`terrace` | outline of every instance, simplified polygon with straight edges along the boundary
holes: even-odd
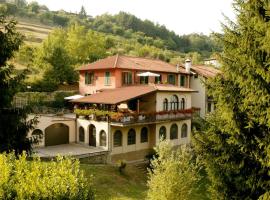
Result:
[[[73,112],[79,116],[79,118],[83,118],[91,120],[102,121],[106,121],[111,122],[112,125],[119,126],[123,126],[133,124],[138,124],[155,123],[163,121],[178,120],[182,120],[191,118],[193,114],[198,110],[192,108],[191,109],[173,110],[168,111],[152,112],[139,112],[125,111],[126,112],[117,111],[119,112],[101,110],[91,109],[77,109]]]

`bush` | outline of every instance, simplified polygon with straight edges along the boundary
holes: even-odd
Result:
[[[41,162],[39,158],[35,158],[31,161],[27,161],[25,153],[17,159],[14,154],[0,154],[0,199],[75,199],[95,199],[89,181],[87,181],[79,167],[79,161],[69,158],[58,157],[55,161],[45,162]]]
[[[158,155],[156,158],[151,161],[152,169],[153,170],[149,170],[149,178],[148,182],[149,190],[147,195],[147,199],[152,200],[170,200],[179,199],[184,200],[193,199],[197,190],[196,186],[197,186],[201,178],[199,174],[200,167],[193,158],[193,156],[188,147],[174,150],[168,141],[165,140],[160,142],[158,146],[155,149]]]
[[[127,164],[125,160],[119,160],[117,164],[119,171],[120,174],[123,174],[124,170],[125,169]]]

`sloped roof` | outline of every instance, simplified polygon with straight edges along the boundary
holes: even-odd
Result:
[[[164,85],[138,85],[134,86],[129,86],[118,88],[105,90],[102,92],[93,94],[79,99],[73,100],[70,102],[85,103],[89,103],[108,104],[116,104],[120,103],[149,94],[158,91],[165,91],[186,92],[195,92],[194,90],[187,88],[182,88],[174,86]]]
[[[154,59],[145,58],[128,56],[119,55],[115,55],[97,61],[83,66],[80,69],[80,71],[86,70],[107,69],[115,68],[126,69],[131,69],[141,71],[150,71],[161,72],[178,73],[182,73],[187,74],[187,73],[184,68],[179,67],[179,71],[177,71],[176,66],[166,62],[160,60]]]
[[[79,99],[73,100],[72,101],[72,102],[85,103],[91,103],[110,104],[116,104],[127,101],[128,100],[148,94],[157,90],[153,87],[143,86],[129,86],[127,87],[123,87],[114,89],[106,90],[102,92],[93,94]]]
[[[198,74],[203,76],[207,78],[210,78],[216,76],[216,75],[221,73],[221,71],[220,70],[210,66],[200,65],[194,65],[196,66],[192,66],[191,69],[193,71]]]

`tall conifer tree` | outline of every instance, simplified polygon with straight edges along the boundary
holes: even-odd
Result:
[[[203,162],[208,173],[211,184],[211,192],[214,199],[256,199],[266,192],[270,189],[270,119],[270,0],[234,0],[234,7],[237,15],[236,22],[228,20],[227,24],[223,26],[224,34],[217,36],[224,47],[223,53],[220,56],[222,67],[222,74],[207,82],[207,87],[209,92],[217,102],[215,112],[207,118],[203,128],[194,135],[194,145],[199,156]]]
[[[25,76],[25,72],[15,76],[15,71],[13,66],[8,62],[13,56],[15,51],[18,50],[23,38],[21,34],[17,32],[15,26],[16,22],[12,20],[11,21],[7,20],[5,16],[0,16],[0,152],[8,152],[14,150],[16,154],[20,154],[24,150],[31,151],[31,146],[32,142],[36,142],[38,138],[27,138],[27,134],[30,129],[33,128],[33,124],[37,121],[35,117],[33,120],[27,121],[27,114],[26,109],[22,108],[14,108],[12,105],[12,101],[13,97],[20,87]]]

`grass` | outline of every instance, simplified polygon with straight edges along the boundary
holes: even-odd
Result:
[[[142,200],[146,198],[147,190],[147,174],[133,165],[127,165],[125,172],[123,175],[120,174],[116,166],[108,165],[101,165],[81,164],[81,168],[85,171],[85,175],[93,184],[94,191],[97,200]],[[205,177],[205,174],[200,174],[204,177],[196,187],[196,192],[191,196],[191,200],[209,200],[207,189],[207,184],[208,182]]]
[[[97,165],[81,164],[81,167],[85,172],[86,177],[92,178],[93,185],[97,200],[126,200],[145,199],[147,190],[146,181],[147,183],[147,174],[136,167],[132,165],[127,165],[125,172],[123,175],[120,174],[117,167],[110,165]]]

